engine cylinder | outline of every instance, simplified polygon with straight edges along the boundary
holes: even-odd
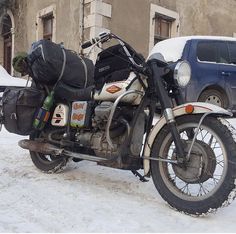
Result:
[[[101,131],[94,133],[89,132],[77,133],[76,136],[76,140],[80,145],[84,147],[93,149],[96,155],[100,157],[110,158],[111,157],[118,156],[119,154],[118,148],[121,143],[123,142],[124,138],[124,136],[120,136],[113,139],[113,142],[114,148],[111,148],[107,142],[106,143],[105,132]]]

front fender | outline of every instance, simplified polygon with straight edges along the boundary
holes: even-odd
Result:
[[[200,102],[192,102],[190,103],[186,103],[182,105],[174,107],[173,109],[173,113],[175,117],[176,117],[189,114],[184,110],[186,106],[191,105],[195,108],[192,114],[202,114],[206,113],[211,112],[216,115],[219,114],[219,115],[232,116],[232,113],[218,106],[212,104]],[[150,157],[151,149],[154,141],[156,137],[161,130],[166,124],[166,121],[163,115],[153,127],[149,135],[146,143],[144,149],[144,157]],[[143,163],[144,167],[144,175],[148,175],[150,168],[150,160],[146,159],[145,158]]]

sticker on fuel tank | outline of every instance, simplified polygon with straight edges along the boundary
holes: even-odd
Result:
[[[119,87],[115,85],[113,85],[109,87],[105,90],[108,92],[112,94],[113,94],[120,91],[122,88]]]

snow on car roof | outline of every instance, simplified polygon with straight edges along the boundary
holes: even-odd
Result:
[[[187,41],[196,39],[215,40],[232,41],[236,41],[236,38],[231,37],[215,36],[187,36],[185,37],[177,37],[164,40],[156,44],[151,51],[149,57],[154,54],[157,53],[161,53],[163,56],[166,62],[175,62],[181,58],[183,53],[184,47]]]
[[[0,64],[0,86],[17,86],[22,87],[26,86],[27,80],[21,78],[13,77],[10,75],[8,73]]]

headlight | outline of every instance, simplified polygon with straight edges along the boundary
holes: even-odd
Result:
[[[191,68],[188,62],[186,61],[180,61],[182,62],[178,62],[174,70],[174,78],[177,83],[180,87],[185,87],[189,83],[191,76]]]

